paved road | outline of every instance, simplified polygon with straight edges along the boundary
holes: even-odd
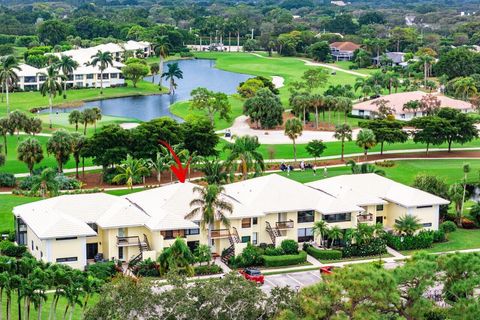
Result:
[[[298,290],[306,286],[312,285],[322,280],[321,278],[319,270],[313,270],[311,271],[307,271],[290,273],[274,275],[269,275],[265,276],[265,283],[261,287],[265,292],[269,292],[272,288],[277,286],[281,287],[288,286],[293,289],[297,289]]]

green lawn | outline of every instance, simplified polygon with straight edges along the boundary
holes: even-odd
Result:
[[[146,190],[143,188],[137,188],[135,189],[131,189],[133,190],[128,189],[112,190],[106,191],[106,193],[117,196],[121,196],[130,194]]]
[[[462,168],[464,163],[469,163],[472,169],[468,179],[472,182],[478,181],[478,173],[480,169],[480,160],[475,160],[449,159],[445,160],[441,159],[432,159],[428,161],[420,160],[407,160],[395,161],[395,166],[388,168],[379,168],[386,172],[386,177],[407,185],[411,185],[416,175],[422,173],[433,175],[445,180],[449,184],[459,181],[463,178],[463,173]],[[292,171],[288,176],[289,178],[302,183],[306,183],[324,178],[323,172],[323,168],[318,168],[316,176],[311,170],[303,171]],[[350,167],[344,166],[338,167],[328,168],[327,177],[331,177],[351,173]],[[280,174],[287,177],[287,173],[281,171]]]
[[[141,81],[137,84],[137,88],[133,88],[131,81],[127,80],[128,86],[126,87],[112,88],[105,88],[102,96],[99,88],[89,88],[67,91],[67,99],[63,99],[62,95],[58,95],[54,100],[54,104],[58,106],[63,105],[77,105],[82,101],[87,101],[110,98],[126,96],[146,95],[164,93],[168,92],[165,87],[161,92],[157,85],[147,81]],[[10,94],[10,106],[11,110],[16,110],[29,111],[34,108],[44,107],[48,106],[48,96],[43,97],[41,93],[37,91],[33,92],[15,92]],[[6,113],[6,102],[4,98],[0,102],[0,116],[4,116]]]
[[[450,251],[469,249],[480,248],[480,229],[457,229],[456,231],[448,235],[449,241],[441,243],[434,244],[432,248],[424,249],[422,250],[402,251],[402,254],[409,255],[413,254],[416,252],[426,252],[430,253]]]
[[[41,319],[48,319],[50,310],[50,303],[54,293],[47,293],[47,300],[42,308]],[[63,319],[63,315],[65,310],[66,304],[66,300],[64,297],[60,297],[57,307],[56,312],[56,319]],[[18,319],[17,294],[13,293],[12,296],[12,308],[11,319]],[[73,315],[72,320],[79,320],[83,318],[82,306],[76,305]],[[30,314],[30,319],[37,319],[38,316],[39,315],[32,302]],[[99,295],[92,295],[89,301],[88,305],[91,306],[97,303],[99,299]],[[6,316],[6,303],[5,296],[2,300],[2,306],[4,316]],[[21,308],[22,316],[23,318],[24,316],[23,301],[22,303]],[[81,300],[83,303],[83,296]],[[68,314],[67,317],[68,320]]]
[[[0,195],[0,231],[9,230],[13,230],[14,225],[14,221],[12,211],[14,207],[20,205],[36,201],[41,200],[41,198],[31,197],[27,197],[11,195]]]

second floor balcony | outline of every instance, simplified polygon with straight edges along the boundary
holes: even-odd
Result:
[[[280,230],[289,229],[294,228],[294,221],[290,219],[291,220],[285,221],[280,221],[276,222],[276,228]]]
[[[212,239],[227,238],[230,236],[230,232],[229,229],[215,229],[211,230],[211,235]]]
[[[373,214],[369,213],[367,214],[361,214],[357,216],[357,222],[369,222],[373,221]]]

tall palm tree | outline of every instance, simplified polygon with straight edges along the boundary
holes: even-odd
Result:
[[[11,132],[11,127],[9,121],[7,117],[3,118],[0,118],[0,136],[3,136],[4,143],[4,147],[5,155],[8,155],[7,140],[7,134]]]
[[[88,124],[95,124],[97,118],[97,114],[93,109],[87,108],[81,113],[80,124],[81,122],[84,126],[84,135],[86,135],[86,132]]]
[[[352,111],[353,106],[352,101],[350,98],[344,97],[338,97],[337,100],[336,106],[338,111],[344,114],[344,124],[348,123],[347,122],[347,118],[348,114]]]
[[[170,44],[167,36],[161,36],[156,38],[153,44],[153,49],[156,55],[159,57],[158,72],[161,76],[159,82],[159,86],[161,90],[162,82],[163,67],[164,59],[169,56],[169,51],[171,46]]]
[[[476,94],[478,91],[475,80],[471,77],[464,77],[455,81],[453,87],[454,85],[455,95],[457,96],[461,96],[465,101],[469,97]]]
[[[311,104],[315,110],[315,115],[316,127],[318,130],[319,124],[319,119],[318,110],[324,107],[325,101],[323,100],[325,100],[323,96],[319,94],[313,94],[311,97]]]
[[[34,176],[32,183],[31,192],[33,193],[40,192],[41,197],[44,198],[48,195],[51,197],[56,196],[58,193],[59,187],[58,183],[55,179],[57,173],[52,168],[48,168],[43,170],[41,174]]]
[[[133,189],[133,185],[136,179],[141,178],[139,177],[144,177],[149,174],[149,171],[145,161],[142,159],[134,159],[131,155],[127,155],[126,160],[122,161],[121,165],[117,167],[119,172],[112,180],[113,182],[118,183],[124,181],[129,189]]]
[[[190,203],[190,206],[194,208],[184,217],[187,219],[201,219],[201,225],[204,230],[208,228],[208,246],[212,246],[211,235],[215,222],[220,221],[227,229],[230,225],[230,221],[227,215],[233,213],[233,207],[231,203],[225,200],[222,195],[225,189],[221,186],[213,184],[210,184],[205,187],[194,186],[193,191],[194,193],[198,194],[198,198],[193,199]]]
[[[323,220],[321,220],[315,222],[312,229],[313,229],[313,233],[320,238],[320,246],[323,247],[324,241],[324,236],[328,233],[329,227],[328,223]]]
[[[365,100],[366,99],[368,95],[372,93],[373,89],[371,83],[367,79],[363,78],[357,78],[354,85],[354,90],[358,92],[359,88],[362,93]]]
[[[204,174],[204,178],[208,184],[213,184],[220,185],[228,182],[228,174],[224,162],[216,158],[209,160],[207,157],[202,160],[203,163],[200,169]]]
[[[17,60],[13,55],[8,55],[10,56],[0,57],[0,83],[6,94],[6,98],[7,116],[10,112],[9,95],[9,88],[15,84],[19,79],[16,70],[21,70],[21,69]]]
[[[82,116],[81,112],[77,110],[73,110],[73,111],[69,113],[68,118],[68,120],[70,124],[75,124],[75,130],[77,133],[78,129],[78,124],[81,122]]]
[[[425,55],[422,55],[418,58],[421,63],[423,64],[424,68],[424,85],[426,88],[427,84],[427,77],[428,79],[430,69],[432,64],[435,60],[435,58],[427,54],[423,54]]]
[[[463,193],[461,210],[462,216],[463,214],[464,206],[466,194],[466,192],[468,173],[470,173],[471,169],[471,168],[469,164],[464,164],[463,167],[464,178],[463,179]]]
[[[168,64],[168,70],[161,75],[161,78],[165,78],[170,84],[170,94],[173,94],[177,86],[176,82],[175,84],[175,79],[183,79],[183,72],[179,67],[178,63],[176,62],[174,63]]]
[[[357,136],[356,145],[364,149],[364,153],[365,161],[367,158],[367,154],[369,149],[373,148],[376,144],[376,140],[375,135],[371,129],[363,129],[361,130],[360,130]]]
[[[71,134],[71,149],[73,157],[75,162],[76,176],[77,180],[79,177],[79,166],[81,153],[86,143],[87,139],[86,137],[77,132],[75,132]]]
[[[155,170],[157,177],[157,181],[160,186],[161,182],[161,173],[166,170],[170,168],[170,158],[168,150],[166,151],[168,152],[162,151],[164,152],[157,152],[156,155],[155,159],[149,159],[148,158],[147,163],[150,168]]]
[[[33,173],[33,169],[34,165],[41,162],[44,158],[43,153],[42,146],[39,141],[33,138],[27,138],[18,145],[17,152],[17,159],[27,164],[31,176]]]
[[[103,52],[99,50],[96,54],[91,57],[92,59],[90,63],[93,66],[99,66],[100,73],[101,77],[100,82],[101,80],[101,89],[100,94],[103,94],[103,73],[108,67],[113,65],[113,57],[111,53],[107,51]]]
[[[63,74],[65,78],[63,79],[64,89],[63,94],[63,98],[66,99],[67,97],[67,81],[70,75],[72,75],[74,71],[78,66],[78,64],[72,57],[68,56],[62,54],[59,61],[56,64],[58,70],[62,71]]]
[[[150,67],[150,71],[152,76],[152,83],[156,82],[155,81],[155,75],[157,75],[158,74],[160,70],[159,69],[159,65],[155,63],[151,63],[149,67]]]
[[[39,73],[39,76],[44,76],[45,80],[40,86],[40,91],[43,96],[47,96],[48,94],[49,100],[49,123],[50,121],[49,127],[52,128],[52,118],[53,98],[55,98],[57,94],[62,94],[62,87],[59,79],[62,79],[54,65],[48,67],[46,73]]]
[[[301,136],[303,131],[303,127],[301,121],[297,118],[291,118],[286,121],[284,134],[289,137],[292,141],[293,145],[294,159],[296,163],[297,160],[297,153],[295,140],[300,136]]]
[[[63,164],[69,160],[70,155],[72,151],[72,137],[70,133],[64,130],[60,130],[53,133],[51,137],[48,139],[46,147],[48,153],[53,155],[57,163],[59,173],[63,173]]]
[[[256,175],[259,174],[265,170],[263,155],[258,150],[260,144],[256,136],[244,136],[242,137],[237,137],[234,143],[230,143],[224,146],[224,150],[230,151],[226,163],[229,168],[233,168],[242,172],[242,179],[245,180],[248,178],[248,173],[253,169]]]
[[[395,221],[394,228],[397,232],[403,235],[411,236],[412,235],[418,230],[422,228],[422,226],[418,217],[411,215],[405,215],[401,217],[400,217]]]
[[[341,141],[341,159],[343,162],[344,158],[344,148],[345,140],[351,141],[352,139],[352,131],[351,127],[347,124],[343,124],[341,125],[337,125],[335,129],[334,138]]]
[[[334,226],[327,232],[328,236],[330,239],[332,241],[330,246],[334,246],[336,240],[341,240],[343,237],[343,233],[342,228],[341,230],[339,226]]]
[[[102,118],[102,113],[100,108],[96,107],[95,107],[91,109],[93,111],[94,117],[92,117],[93,119],[94,128],[94,132],[96,132],[96,128],[97,122],[101,120]]]

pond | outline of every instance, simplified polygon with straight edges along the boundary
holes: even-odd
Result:
[[[170,105],[178,101],[185,101],[190,99],[190,92],[197,87],[204,87],[211,90],[228,94],[235,93],[239,83],[244,81],[253,76],[220,70],[215,68],[215,60],[196,59],[194,60],[181,60],[177,61],[181,70],[183,71],[183,79],[175,80],[178,84],[177,89],[173,95],[166,94],[162,95],[141,96],[117,98],[87,102],[83,106],[76,108],[54,108],[54,113],[69,112],[74,109],[81,110],[86,108],[99,107],[104,115],[126,117],[146,121],[163,116],[167,116],[173,118],[178,121],[183,121],[171,113],[169,109]],[[155,82],[159,82],[159,76],[155,76]],[[146,77],[145,81],[151,81],[152,77]],[[163,80],[163,85],[168,86],[165,80]],[[43,110],[42,113],[48,113],[48,110]],[[174,62],[167,62],[166,65]],[[164,69],[168,68],[164,65]]]

